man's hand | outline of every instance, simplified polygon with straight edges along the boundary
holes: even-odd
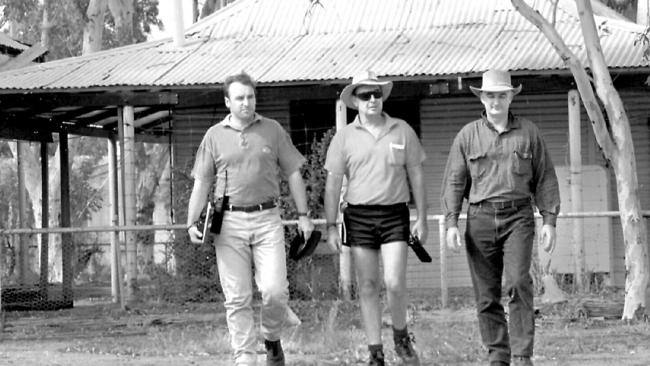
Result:
[[[195,224],[192,224],[188,229],[188,233],[190,237],[191,242],[197,244],[202,244],[203,242],[203,237],[202,233]]]
[[[458,252],[462,246],[462,243],[460,233],[458,227],[449,227],[447,230],[446,237],[446,241],[447,247],[455,252]]]
[[[341,252],[341,240],[338,228],[339,229],[337,225],[327,225],[327,241],[328,245],[332,251],[339,253]]]
[[[419,239],[420,243],[424,245],[426,241],[428,233],[428,229],[426,219],[421,219],[423,220],[418,219],[416,221],[411,229],[411,234]]]
[[[305,216],[299,216],[298,221],[298,230],[302,233],[305,240],[308,240],[314,230],[314,225],[312,221],[309,217]]]
[[[553,225],[545,224],[542,228],[542,247],[547,253],[551,254],[554,250],[556,242],[556,229]]]

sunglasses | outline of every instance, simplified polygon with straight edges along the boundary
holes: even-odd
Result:
[[[371,91],[359,93],[356,93],[355,96],[359,99],[363,101],[368,101],[373,97],[377,100],[381,99],[383,96],[383,94],[381,90],[374,90],[376,91]]]

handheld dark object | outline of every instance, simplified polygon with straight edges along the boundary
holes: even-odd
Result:
[[[298,260],[304,257],[312,254],[316,248],[321,238],[321,232],[317,230],[314,230],[306,241],[303,234],[299,232],[290,243],[289,256],[291,259]]]
[[[432,258],[420,242],[419,238],[415,237],[414,235],[410,235],[409,238],[408,242],[408,246],[412,249],[418,258],[421,262],[432,262]]]

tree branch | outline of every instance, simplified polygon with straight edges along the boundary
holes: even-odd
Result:
[[[595,88],[599,98],[603,103],[609,119],[612,130],[612,138],[615,146],[620,146],[628,139],[621,137],[625,131],[621,131],[620,124],[623,118],[627,122],[627,117],[623,106],[623,102],[614,88],[609,69],[604,57],[598,35],[597,28],[593,16],[593,11],[589,0],[576,0],[585,46],[591,65],[590,69],[594,77]]]
[[[575,54],[570,50],[554,27],[537,11],[531,7],[523,0],[510,0],[516,10],[543,33],[557,52],[560,57],[569,68],[573,75],[584,106],[593,126],[597,141],[603,151],[606,159],[611,160],[615,149],[612,138],[607,130],[606,123],[593,89],[589,81],[589,77],[584,67]]]

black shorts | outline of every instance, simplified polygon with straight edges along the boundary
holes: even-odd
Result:
[[[349,246],[364,246],[379,250],[381,244],[398,241],[407,241],[410,233],[410,213],[406,203],[389,205],[348,205],[343,212],[343,216],[346,232],[346,239],[344,245]]]

